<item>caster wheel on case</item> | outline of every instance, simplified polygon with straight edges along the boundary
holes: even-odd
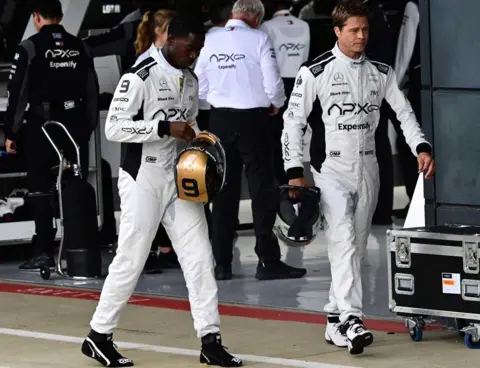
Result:
[[[410,328],[409,333],[412,340],[413,341],[418,342],[423,340],[423,329],[419,329],[418,327],[415,327],[411,329]]]
[[[465,344],[469,349],[480,349],[480,341],[474,342],[476,341],[473,341],[472,335],[471,335],[467,333],[464,338]]]
[[[42,266],[40,269],[40,274],[43,280],[49,280],[51,274],[50,269],[48,266]]]

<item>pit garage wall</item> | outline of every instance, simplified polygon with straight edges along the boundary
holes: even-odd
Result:
[[[450,223],[480,225],[480,62],[480,44],[478,36],[478,16],[480,12],[480,0],[420,0],[421,41],[423,126],[429,138],[433,143],[435,158],[437,162],[437,172],[434,180],[425,181],[426,225]]]

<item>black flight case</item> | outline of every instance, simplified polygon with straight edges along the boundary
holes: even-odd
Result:
[[[389,310],[404,319],[413,341],[422,341],[426,319],[438,320],[447,319],[455,322],[455,329],[464,337],[466,347],[480,349],[480,268],[479,259],[480,237],[480,227],[464,225],[445,225],[419,228],[393,229],[387,231],[388,286],[389,290]]]

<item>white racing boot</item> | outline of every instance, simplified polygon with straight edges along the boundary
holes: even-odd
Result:
[[[327,317],[328,320],[325,331],[325,339],[328,344],[334,345],[338,347],[344,348],[348,346],[347,338],[346,335],[341,333],[340,328],[342,325],[339,319],[339,315],[333,314],[329,314]]]

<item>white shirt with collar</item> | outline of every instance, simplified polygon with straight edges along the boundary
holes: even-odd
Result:
[[[308,23],[291,15],[290,10],[282,10],[274,13],[273,18],[263,23],[260,29],[268,33],[273,43],[276,53],[278,65],[279,65],[282,78],[295,78],[300,66],[308,59],[310,48],[310,31]]]
[[[243,21],[235,19],[228,21],[224,28],[211,33],[208,37],[196,63],[195,72],[199,80],[199,98],[205,100],[214,107],[221,108],[227,108],[246,109],[263,107],[267,108],[273,105],[279,108],[285,103],[286,98],[284,88],[271,39],[265,32],[251,28]]]
[[[199,110],[210,110],[211,107],[209,103],[205,100],[200,99],[199,102]],[[208,30],[205,37],[207,39],[211,33],[222,29],[225,27],[215,26],[211,26]],[[195,68],[196,62],[196,60],[194,64],[192,67]],[[210,21],[209,21],[210,23],[212,22]]]

